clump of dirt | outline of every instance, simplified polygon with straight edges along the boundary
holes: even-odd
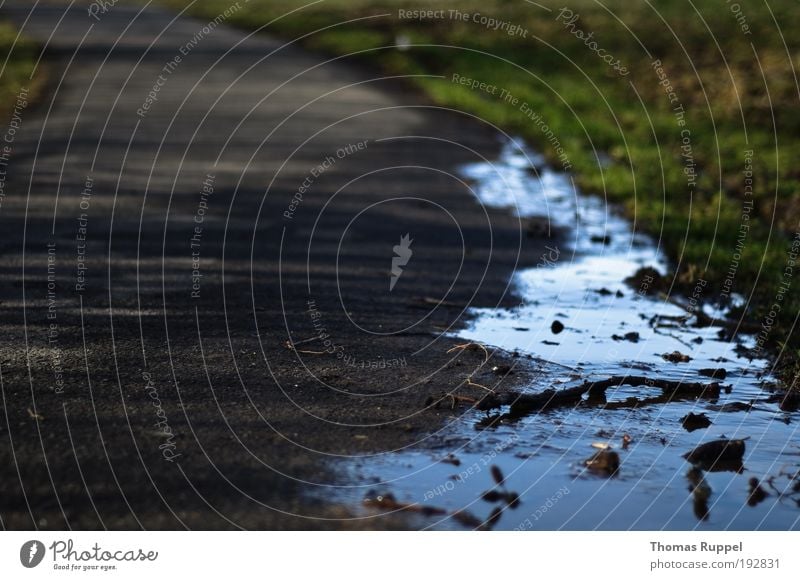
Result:
[[[695,430],[707,428],[712,424],[711,420],[707,417],[705,413],[698,413],[696,414],[691,412],[680,419],[683,426],[687,431],[691,432]]]
[[[681,352],[676,350],[671,353],[665,353],[661,355],[663,359],[669,362],[678,363],[684,363],[692,361],[691,357]]]
[[[712,378],[723,380],[727,377],[727,370],[724,368],[707,368],[705,369],[700,369],[698,372],[700,375]]]
[[[745,448],[745,439],[719,439],[702,444],[690,452],[684,455],[684,458],[691,463],[698,465],[703,464],[708,464],[713,465],[719,462],[740,462],[744,456]]]
[[[669,281],[663,276],[653,267],[646,266],[639,269],[631,276],[623,281],[642,295],[656,294],[668,290],[669,286]]]
[[[629,332],[621,336],[616,334],[612,335],[612,339],[616,341],[628,341],[634,343],[638,343],[640,339],[640,334],[637,332]]]
[[[587,468],[596,474],[611,477],[617,474],[620,466],[620,458],[618,453],[609,448],[599,450],[583,463]]]

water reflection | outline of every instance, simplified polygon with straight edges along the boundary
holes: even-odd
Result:
[[[566,389],[590,381],[638,375],[676,384],[719,385],[711,392],[690,393],[653,384],[620,381],[599,392],[585,393],[563,407],[513,412],[514,406],[486,413],[471,411],[438,438],[446,451],[459,459],[459,466],[442,461],[435,450],[420,450],[358,461],[350,465],[352,475],[363,485],[350,491],[354,498],[372,485],[388,486],[401,503],[441,508],[448,515],[419,518],[418,527],[460,528],[470,521],[485,529],[787,529],[798,528],[798,438],[790,413],[798,407],[763,390],[768,362],[747,356],[754,343],[751,337],[732,338],[713,321],[723,313],[706,306],[694,313],[679,302],[637,292],[637,286],[666,272],[664,261],[653,239],[635,232],[630,223],[612,212],[600,197],[577,194],[569,177],[552,170],[521,142],[507,142],[498,161],[464,167],[482,204],[509,208],[521,216],[543,216],[574,233],[567,247],[550,247],[537,266],[517,273],[515,282],[525,302],[515,309],[475,309],[473,323],[459,335],[466,339],[530,356],[541,363],[543,381],[533,380],[529,390],[536,394],[544,388]],[[747,437],[747,451],[738,458],[715,458],[690,465],[683,456],[706,442]],[[485,492],[492,483],[492,467],[502,470],[504,485],[518,495],[513,506],[486,501]],[[466,514],[461,521],[452,514]]]

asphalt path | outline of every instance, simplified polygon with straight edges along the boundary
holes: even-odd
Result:
[[[357,518],[338,486],[353,485],[347,458],[431,445],[438,428],[470,411],[423,411],[425,397],[456,389],[484,355],[476,351],[446,352],[459,341],[443,335],[468,322],[468,307],[515,303],[511,278],[515,268],[537,262],[547,239],[526,234],[526,225],[509,213],[483,208],[457,170],[461,164],[495,156],[503,134],[470,115],[439,109],[409,88],[408,79],[386,77],[355,62],[307,52],[296,43],[228,28],[223,14],[215,23],[180,17],[165,10],[117,5],[92,19],[84,6],[6,2],[0,12],[43,46],[41,68],[48,78],[41,97],[22,108],[14,132],[0,214],[0,362],[3,412],[0,416],[0,516],[6,529],[218,529],[352,529],[414,526],[402,518]]]

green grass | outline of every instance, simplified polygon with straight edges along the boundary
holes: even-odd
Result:
[[[18,37],[16,28],[5,22],[0,22],[0,116],[4,124],[14,107],[21,90],[27,89],[27,101],[31,100],[41,83],[41,75],[33,75],[38,52],[37,47],[27,39]]]
[[[734,14],[726,1],[665,0],[646,2],[575,0],[541,1],[551,12],[521,0],[399,1],[327,0],[288,15],[288,11],[307,3],[297,0],[270,1],[250,0],[228,22],[252,29],[279,18],[265,30],[291,38],[330,26],[304,40],[306,46],[336,54],[354,54],[394,74],[442,74],[445,79],[422,79],[414,82],[439,104],[464,109],[526,137],[558,166],[558,155],[540,129],[519,110],[523,101],[545,120],[563,147],[580,187],[620,204],[639,225],[659,237],[672,261],[679,286],[688,289],[700,278],[710,281],[703,299],[716,301],[732,264],[737,268],[732,290],[752,297],[744,317],[759,326],[779,293],[791,240],[800,227],[800,106],[795,67],[800,64],[800,43],[795,32],[800,26],[796,0],[770,0],[766,3],[739,2],[743,14]],[[785,346],[784,361],[791,364],[800,358],[800,334],[790,332],[800,307],[800,277],[784,295],[776,324],[767,337],[769,345]],[[456,9],[519,25],[527,32],[526,38],[490,30],[478,23],[439,19],[410,20],[398,18],[398,9]],[[735,255],[745,197],[745,149],[752,149],[753,203],[746,240],[738,262]],[[516,106],[492,95],[451,82],[454,73],[504,88],[520,101]],[[622,77],[575,34],[579,28],[630,71]],[[231,5],[229,0],[197,0],[189,12],[212,19]],[[681,148],[683,130],[687,130],[696,176],[693,184],[688,183]],[[659,59],[678,100],[671,104],[651,62]],[[555,18],[563,5],[581,16],[570,28]],[[390,47],[401,34],[418,46],[402,52]],[[679,125],[674,108],[679,103],[685,111],[685,125]],[[181,9],[190,3],[182,0],[162,0]]]

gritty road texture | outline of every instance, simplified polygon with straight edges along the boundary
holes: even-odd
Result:
[[[386,79],[345,59],[332,61],[260,34],[254,35],[157,10],[116,5],[96,21],[87,17],[86,6],[6,2],[0,11],[42,44],[49,85],[39,102],[26,108],[14,137],[0,219],[2,414],[0,418],[0,516],[5,529],[290,529],[403,527],[403,519],[357,518],[338,499],[337,485],[347,485],[347,457],[378,454],[412,446],[424,447],[444,422],[458,419],[458,412],[421,410],[427,396],[456,388],[483,357],[478,351],[446,352],[459,341],[441,335],[468,322],[466,307],[514,303],[509,281],[515,268],[537,262],[547,239],[530,237],[516,217],[481,207],[456,168],[498,152],[499,133],[479,120],[430,106],[399,79]],[[409,233],[411,255],[390,292],[393,249]]]

